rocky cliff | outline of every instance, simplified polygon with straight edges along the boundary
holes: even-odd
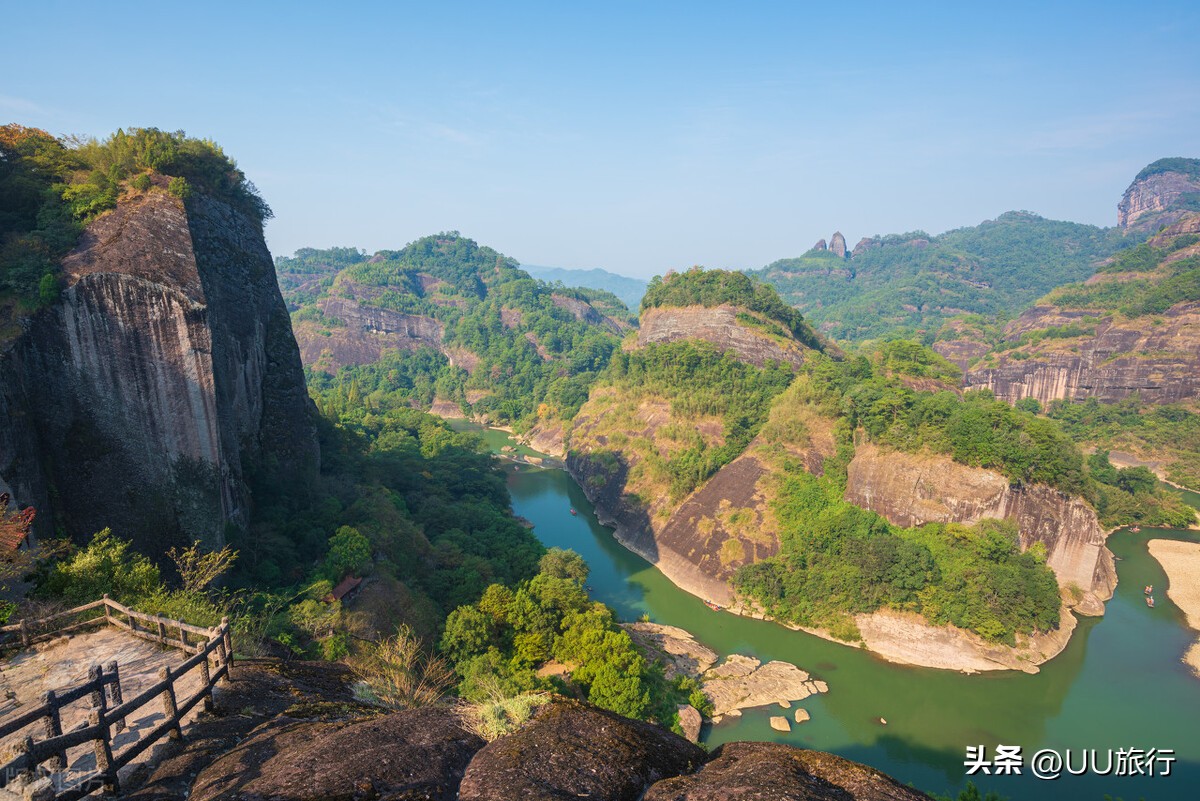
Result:
[[[1054,400],[1093,398],[1103,402],[1115,402],[1137,393],[1145,403],[1174,403],[1200,396],[1200,300],[1195,283],[1195,266],[1200,255],[1200,214],[1190,214],[1173,223],[1141,246],[1127,251],[1083,284],[1062,288],[1009,324],[1004,330],[1002,343],[991,354],[966,371],[964,383],[967,388],[987,388],[1009,403],[1031,396],[1044,405]],[[962,357],[978,358],[983,344],[961,337],[936,343],[934,349],[966,366]]]
[[[946,456],[885,451],[869,443],[859,443],[849,467],[845,500],[876,512],[898,526],[916,526],[931,522],[974,524],[985,517],[1013,519],[1019,527],[1021,548],[1026,549],[1038,541],[1046,547],[1047,563],[1063,587],[1075,586],[1083,592],[1076,608],[1084,614],[1103,614],[1103,602],[1111,597],[1116,584],[1115,566],[1093,508],[1080,498],[1069,496],[1043,485],[1015,487],[1000,473],[958,464]]]
[[[637,341],[639,345],[662,343],[686,339],[698,339],[710,342],[722,350],[730,352],[742,360],[760,367],[773,360],[799,366],[803,361],[805,348],[791,337],[781,336],[755,326],[750,321],[759,319],[742,312],[731,304],[709,307],[699,306],[651,308],[642,313]]]
[[[0,476],[22,503],[38,506],[44,532],[55,528],[80,538],[108,525],[151,553],[194,538],[219,546],[227,525],[244,526],[251,501],[250,484],[302,486],[316,476],[318,444],[298,352],[258,220],[201,195],[184,202],[158,190],[125,201],[92,223],[62,265],[66,288],[58,300],[26,322],[25,330],[0,357],[0,404],[9,422],[0,436]]]
[[[340,297],[326,297],[316,302],[325,319],[321,322],[302,320],[296,321],[295,332],[303,363],[315,369],[334,374],[342,367],[348,365],[368,364],[379,360],[385,350],[414,350],[424,346],[440,350],[443,334],[443,324],[428,316],[407,314],[360,303],[352,299]]]
[[[1118,206],[1118,226],[1129,232],[1152,232],[1163,226],[1172,224],[1191,211],[1200,210],[1200,159],[1169,158],[1157,161],[1142,170],[1125,192]]]
[[[966,371],[964,385],[968,388],[989,388],[999,398],[1011,402],[1032,396],[1044,405],[1059,399],[1080,399],[1092,397],[1103,402],[1119,401],[1136,392],[1148,403],[1174,403],[1200,394],[1200,302],[1179,303],[1158,316],[1152,326],[1145,317],[1124,320],[1111,317],[1094,322],[1095,334],[1041,345],[1031,359],[1025,350],[998,354],[996,367],[981,365]],[[1096,312],[1038,305],[1023,314],[1006,329],[1006,338],[1016,343],[1023,335],[1095,320]],[[961,343],[937,343],[934,348],[948,357],[961,353],[978,354],[977,350],[965,348]]]

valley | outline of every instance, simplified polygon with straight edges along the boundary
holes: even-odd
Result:
[[[1190,597],[1178,585],[1155,605],[1139,587],[1169,583],[1145,540],[1200,541],[1194,499],[1200,446],[1197,212],[1192,207],[1193,162],[1167,159],[1143,169],[1121,202],[1117,228],[1092,228],[1013,211],[970,230],[866,238],[851,250],[842,236],[764,270],[672,269],[638,287],[594,271],[581,278],[640,296],[637,310],[607,289],[534,279],[516,260],[451,230],[394,249],[304,248],[271,261],[261,228],[271,211],[215,143],[141,128],[85,144],[7,125],[0,140],[15,212],[6,216],[1,403],[10,423],[0,433],[0,524],[7,541],[31,544],[8,560],[6,614],[34,617],[107,594],[142,611],[210,626],[227,619],[253,658],[337,663],[379,709],[453,708],[472,732],[507,749],[537,720],[610,713],[720,744],[743,738],[801,744],[870,763],[923,788],[963,792],[963,743],[1019,742],[1025,747],[1102,748],[1119,729],[1132,746],[1174,747],[1180,783],[1200,782],[1200,758],[1187,734],[1200,702],[1198,678],[1181,658],[1194,637],[1176,605]],[[672,671],[632,624],[641,618],[682,629],[730,661],[710,671]],[[757,665],[766,687],[748,709],[714,682]],[[981,787],[1021,797],[1049,797],[1052,786],[996,776]],[[1085,794],[1113,789],[1098,775],[1072,785]],[[1152,788],[1134,779],[1120,790],[1144,795]]]

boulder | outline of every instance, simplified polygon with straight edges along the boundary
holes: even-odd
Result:
[[[686,739],[694,743],[698,742],[702,724],[702,718],[700,712],[694,707],[689,704],[683,704],[678,706],[679,723]]]
[[[541,708],[530,722],[515,733],[486,745],[472,760],[460,785],[459,796],[463,801],[555,801],[568,798],[587,798],[596,801],[635,801],[656,781],[690,772],[703,763],[706,755],[699,747],[659,727],[570,701],[557,701]]]
[[[295,720],[284,715],[260,727],[244,741],[202,771],[194,782],[191,801],[321,801],[371,799],[382,801],[451,801],[457,797],[459,783],[471,759],[484,745],[483,739],[461,728],[453,714],[444,708],[433,707],[399,712],[367,720],[333,723]]]
[[[790,724],[785,716],[772,716],[770,719],[770,724],[772,729],[783,732],[790,732],[791,728]]]
[[[711,760],[697,773],[665,780],[653,785],[645,794],[645,801],[792,801],[929,801],[930,796],[902,785],[879,771],[830,754],[800,749],[778,743],[738,742],[723,745],[715,751]]]
[[[795,722],[798,724],[806,722],[811,719],[810,713],[806,710],[802,708],[798,708],[795,713]]]

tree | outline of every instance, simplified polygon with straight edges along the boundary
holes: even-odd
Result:
[[[130,542],[116,537],[107,528],[95,534],[87,546],[69,559],[55,564],[39,588],[41,593],[60,596],[73,603],[91,602],[107,594],[122,602],[130,602],[153,593],[162,586],[160,570],[144,556],[134,551]]]
[[[437,702],[454,683],[454,674],[446,661],[425,651],[412,629],[403,624],[394,636],[380,643],[375,651],[356,661],[352,667],[379,702],[386,706],[396,710],[428,706]]]
[[[173,561],[180,576],[183,590],[187,592],[199,592],[205,589],[231,568],[239,555],[228,544],[218,551],[206,552],[201,551],[201,544],[197,539],[191,547],[183,550],[173,547],[167,552],[167,556]]]
[[[347,576],[363,572],[371,561],[371,549],[369,540],[356,529],[348,526],[342,526],[329,541],[329,549],[325,562],[326,570],[335,581]]]
[[[539,572],[556,578],[571,579],[581,585],[585,583],[589,574],[589,568],[581,556],[573,550],[551,547],[539,562]]]

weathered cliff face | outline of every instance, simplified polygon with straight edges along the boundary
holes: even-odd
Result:
[[[999,473],[958,464],[946,456],[885,451],[869,443],[860,443],[849,466],[846,501],[874,511],[900,526],[915,526],[931,522],[975,523],[984,518],[1011,518],[1018,524],[1022,549],[1040,541],[1046,548],[1048,566],[1054,571],[1061,587],[1076,586],[1085,593],[1077,608],[1084,614],[1103,614],[1103,602],[1111,596],[1116,584],[1115,567],[1094,510],[1080,498],[1069,496],[1041,484],[1015,488]]]
[[[2,358],[0,397],[11,425],[0,439],[0,472],[21,503],[39,506],[43,532],[54,525],[79,538],[107,525],[151,553],[194,538],[218,546],[228,525],[246,524],[252,482],[300,487],[315,478],[318,446],[298,353],[259,223],[222,204],[199,196],[184,204],[162,192],[127,201],[93,223],[63,265],[67,286],[58,302],[38,314]]]
[[[443,325],[433,318],[421,315],[410,315],[360,303],[351,299],[339,297],[326,297],[317,304],[327,319],[325,326],[308,320],[296,323],[295,334],[303,362],[311,368],[334,374],[343,366],[369,364],[378,361],[385,349],[412,351],[421,347],[442,348]]]
[[[632,328],[628,324],[624,324],[602,314],[589,303],[570,297],[554,294],[551,299],[555,305],[568,311],[579,321],[594,325],[602,326],[614,334],[622,334]]]
[[[774,336],[739,323],[737,319],[738,310],[730,304],[712,307],[695,306],[685,307],[662,307],[649,309],[641,315],[638,339],[638,345],[671,342],[682,339],[700,339],[711,343],[724,351],[730,352],[746,362],[762,367],[769,361],[777,361],[798,366],[803,362],[805,348],[796,341]]]
[[[1011,402],[1031,396],[1045,405],[1052,400],[1094,398],[1104,402],[1115,402],[1137,392],[1145,402],[1172,403],[1200,395],[1200,302],[1176,304],[1151,322],[1148,318],[1119,320],[1109,317],[1095,321],[1095,335],[1044,342],[1032,358],[1017,359],[1011,354],[1000,354],[996,367],[977,367],[966,372],[964,384],[967,388],[990,388],[998,398]],[[1096,319],[1096,312],[1060,309],[1050,306],[1036,306],[1023,314],[1006,329],[1006,339],[1017,342],[1023,334]]]
[[[1179,202],[1186,196],[1200,192],[1200,180],[1178,171],[1163,171],[1134,181],[1127,189],[1118,205],[1118,225],[1127,231],[1152,231],[1175,222],[1187,214],[1189,209]]]

